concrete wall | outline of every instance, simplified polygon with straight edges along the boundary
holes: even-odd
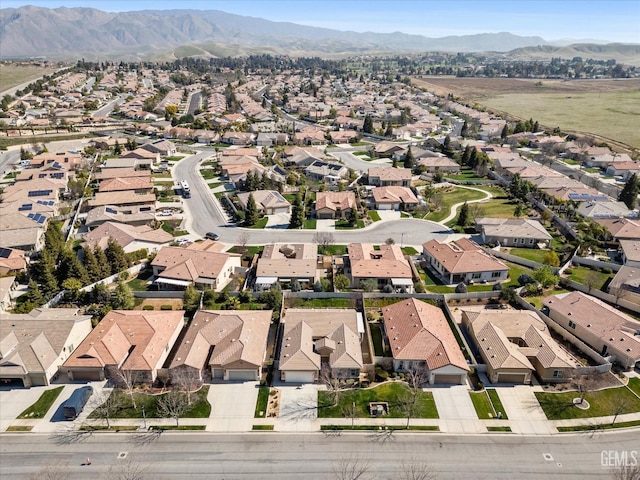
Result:
[[[603,269],[604,268],[609,268],[615,272],[619,271],[622,265],[613,263],[600,261],[593,259],[581,257],[576,255],[571,259],[572,263]]]

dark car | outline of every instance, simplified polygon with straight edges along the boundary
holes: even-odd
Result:
[[[82,411],[93,392],[93,388],[90,386],[85,386],[75,390],[70,397],[63,405],[63,413],[66,419],[71,420],[75,419]]]
[[[205,236],[206,239],[209,239],[215,241],[219,240],[219,238],[220,238],[218,234],[211,232],[207,232]]]

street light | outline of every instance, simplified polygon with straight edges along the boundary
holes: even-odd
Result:
[[[145,431],[147,429],[146,420],[144,404],[141,405],[142,409],[142,413],[144,425],[143,427]]]

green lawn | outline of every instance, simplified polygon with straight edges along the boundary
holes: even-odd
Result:
[[[257,431],[273,431],[274,429],[274,425],[253,425],[252,428],[252,430]]]
[[[459,174],[451,174],[445,173],[444,176],[446,178],[463,181],[468,180],[481,180],[485,178],[477,175],[473,169],[466,168],[462,168]]]
[[[485,202],[477,204],[473,209],[478,208],[480,217],[502,218],[514,218],[515,203],[503,194],[502,196],[495,197]]]
[[[541,309],[542,305],[543,299],[549,296],[554,295],[565,293],[569,293],[569,290],[559,288],[557,289],[552,289],[544,291],[542,295],[537,296],[533,297],[524,297],[527,302],[533,304],[537,309]]]
[[[553,420],[597,417],[615,415],[617,406],[622,404],[623,408],[618,414],[632,413],[640,411],[640,399],[633,394],[627,387],[617,387],[593,392],[589,392],[585,395],[585,399],[589,402],[590,408],[586,410],[579,409],[572,404],[573,399],[581,395],[576,391],[556,393],[538,392],[534,392],[548,419]]]
[[[269,397],[270,387],[260,387],[258,393],[257,401],[255,411],[254,418],[264,418],[266,415]]]
[[[142,418],[142,410],[141,405],[144,405],[146,418],[159,418],[158,407],[157,402],[161,395],[149,395],[142,393],[134,393],[137,408],[133,409],[130,396],[126,393],[120,390],[113,390],[112,394],[118,397],[117,403],[121,406],[113,414],[111,418]],[[207,418],[210,416],[211,406],[207,399],[207,395],[209,390],[209,385],[205,385],[197,392],[192,393],[191,398],[192,404],[180,418]],[[89,416],[89,418],[101,418],[94,410]]]
[[[357,229],[364,228],[364,221],[362,220],[357,220],[356,226],[352,226],[348,221],[344,220],[336,220],[335,224],[335,228],[336,230],[340,230]]]
[[[202,177],[206,180],[210,180],[218,177],[220,175],[213,169],[200,169],[200,173]]]
[[[381,219],[380,215],[379,214],[376,210],[369,210],[367,213],[369,218],[374,222],[380,221]]]
[[[234,253],[238,253],[253,257],[257,253],[261,253],[265,247],[261,246],[248,246],[244,247],[236,245],[230,248],[227,252]]]
[[[451,191],[442,193],[442,199],[439,211],[431,212],[424,218],[438,223],[449,215],[451,211],[451,207],[455,204],[467,201],[481,199],[485,197],[484,193],[460,187],[457,187]]]
[[[586,425],[568,426],[560,426],[556,428],[560,432],[588,431],[590,431],[605,429],[624,428],[635,427],[640,426],[640,420],[634,420],[636,421],[621,422],[613,424]]]
[[[354,299],[348,298],[342,298],[337,297],[333,298],[311,298],[307,299],[299,298],[290,298],[286,301],[289,308],[354,308]]]
[[[307,219],[304,221],[303,228],[304,229],[310,229],[314,230],[316,229],[317,221],[316,219]]]
[[[256,229],[264,229],[266,226],[268,222],[268,217],[261,217],[255,225],[249,227],[249,228]]]
[[[410,431],[439,431],[439,426],[415,426],[411,425],[408,427],[401,425],[386,425],[382,427],[378,425],[321,425],[321,431],[339,431],[343,430],[358,431],[378,431],[382,430],[403,431],[409,430]]]
[[[378,324],[373,323],[369,323],[370,330],[375,353],[375,356],[386,356],[385,353],[384,344],[382,334],[382,327]]]
[[[602,290],[606,283],[616,275],[614,274],[605,274],[600,271],[591,269],[583,266],[571,266],[572,274],[568,276],[572,280],[585,285],[592,277],[595,283],[591,288]]]
[[[47,413],[64,388],[64,386],[54,388],[44,391],[36,402],[22,412],[17,418],[20,419],[43,418]]]
[[[153,276],[152,272],[142,272],[135,278],[126,283],[133,291],[146,291],[150,284],[150,280]]]
[[[507,426],[488,426],[487,429],[487,431],[492,432],[512,432],[511,427]]]
[[[399,382],[387,382],[375,388],[351,390],[341,392],[338,405],[334,406],[332,392],[318,391],[318,417],[323,418],[344,418],[343,413],[346,407],[355,403],[357,417],[370,418],[369,407],[369,402],[389,402],[389,414],[386,418],[405,418],[406,416],[403,411],[403,395],[410,395],[409,389],[406,384]],[[431,392],[420,391],[417,396],[415,409],[412,418],[439,418],[436,406]]]
[[[502,419],[509,419],[499,397],[497,391],[494,389],[486,389],[487,393],[490,399],[496,414],[501,411],[502,415]]]
[[[224,184],[221,182],[212,182],[207,184],[210,189],[212,190]]]
[[[530,248],[511,248],[509,252],[510,254],[526,259],[540,263],[544,263],[544,257],[550,251]]]
[[[347,252],[347,245],[328,245],[325,250],[325,254],[328,255],[345,255]]]
[[[419,252],[413,247],[409,246],[407,247],[403,247],[401,248],[402,252],[406,255],[417,255],[421,252]]]
[[[510,282],[503,286],[510,286],[519,287],[518,278],[520,275],[525,274],[532,275],[534,271],[526,267],[511,263],[507,262],[503,262],[509,267],[509,276]]]
[[[479,419],[495,419],[495,413],[486,391],[482,391],[480,392],[469,392],[473,404]]]
[[[632,377],[634,378],[630,378],[627,386],[639,396],[640,396],[640,378]]]

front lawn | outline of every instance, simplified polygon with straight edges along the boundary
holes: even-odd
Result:
[[[334,400],[331,392],[323,391],[318,391],[318,417],[323,418],[343,418],[345,410],[355,404],[356,416],[363,418],[370,418],[369,407],[369,402],[388,402],[389,412],[385,417],[390,418],[407,418],[403,408],[404,402],[402,397],[411,395],[408,386],[401,382],[387,382],[377,387],[369,389],[346,390],[340,393],[338,405],[334,405]],[[412,418],[439,418],[433,395],[429,392],[420,391],[417,396]]]
[[[408,255],[417,255],[421,252],[418,252],[415,248],[411,246],[406,246],[408,247],[401,247],[403,254]]]
[[[537,398],[548,419],[552,420],[582,418],[598,417],[615,415],[617,407],[621,406],[622,410],[617,413],[622,414],[640,412],[640,400],[627,387],[619,387],[586,393],[585,400],[589,402],[590,408],[585,411],[573,405],[573,398],[579,398],[580,394],[575,391],[557,393],[539,392],[534,392]]]
[[[544,250],[529,248],[513,248],[508,252],[512,255],[516,256],[533,261],[544,264],[544,258],[549,252],[548,250]]]
[[[327,245],[324,250],[324,254],[329,255],[337,255],[335,256],[345,255],[347,252],[347,245]]]
[[[608,424],[590,425],[563,426],[557,427],[557,431],[562,432],[589,431],[612,429],[617,428],[627,428],[640,426],[640,420],[633,420],[635,421],[621,422],[613,424],[609,423]]]
[[[291,298],[287,299],[287,308],[345,308],[349,309],[355,307],[355,303],[354,299],[348,298],[342,298],[336,297],[334,298],[311,298],[307,299],[301,298]]]
[[[502,419],[509,419],[499,397],[497,391],[494,389],[486,389],[487,393],[490,399],[496,414],[500,411],[502,415]]]
[[[480,392],[469,392],[471,399],[479,419],[495,419],[495,413],[486,391],[482,391]]]
[[[210,180],[218,177],[219,176],[214,169],[200,169],[200,173],[202,177],[206,180]]]
[[[111,414],[111,418],[115,419],[126,418],[142,418],[142,410],[141,406],[144,405],[145,411],[146,418],[160,418],[161,416],[158,410],[158,401],[162,395],[151,395],[143,393],[134,393],[137,408],[134,409],[129,394],[118,389],[114,389],[111,394],[117,397],[116,403],[121,406]],[[209,385],[205,385],[199,390],[191,394],[191,406],[186,409],[180,418],[209,418],[211,411],[211,406],[207,399],[207,395],[209,390]],[[89,416],[89,418],[102,418],[94,411]]]
[[[270,387],[259,387],[258,395],[256,405],[255,411],[254,418],[264,418],[266,415],[270,391]]]
[[[43,418],[47,413],[64,388],[64,386],[54,388],[44,391],[37,401],[21,413],[17,418],[20,419]]]
[[[364,228],[364,221],[362,220],[357,220],[357,221],[356,225],[352,225],[346,220],[336,220],[335,225],[335,229],[338,230],[357,229]]]
[[[261,217],[255,225],[249,227],[249,228],[256,229],[264,229],[266,226],[268,222],[268,217]]]
[[[369,218],[374,222],[380,221],[381,219],[380,215],[379,214],[376,210],[369,210],[367,213]]]
[[[372,341],[374,348],[375,356],[381,357],[384,356],[389,356],[388,352],[386,352],[384,346],[384,342],[382,334],[382,328],[379,324],[373,323],[369,323],[371,333]]]
[[[459,187],[446,192],[439,192],[442,196],[440,207],[439,211],[430,212],[425,218],[432,221],[437,222],[441,221],[451,213],[451,208],[454,204],[466,202],[473,200],[478,200],[486,197],[486,195],[479,191]]]
[[[637,394],[636,395],[640,396],[640,378],[638,378],[634,377],[629,379],[628,385],[627,385],[629,389],[630,389]]]
[[[304,221],[303,228],[304,229],[310,229],[314,230],[316,229],[317,221],[316,219],[307,219]]]

